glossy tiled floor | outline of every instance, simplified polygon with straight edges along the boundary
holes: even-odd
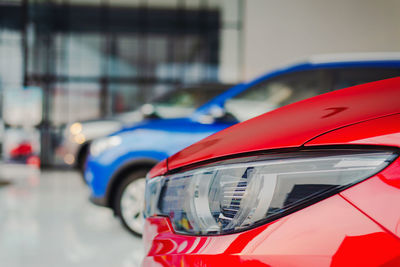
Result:
[[[12,175],[12,183],[6,186],[0,185],[0,265],[9,267],[20,266],[60,267],[67,266],[98,267],[139,266],[143,253],[141,240],[127,233],[121,226],[110,210],[92,205],[88,200],[89,192],[77,173],[69,171],[49,171],[40,173],[32,172]]]

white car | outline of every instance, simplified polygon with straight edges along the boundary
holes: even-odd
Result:
[[[234,85],[230,84],[203,84],[199,85],[179,88],[170,92],[151,102],[143,105],[138,109],[130,112],[122,113],[112,117],[83,121],[79,121],[68,124],[63,133],[63,139],[60,146],[57,149],[57,156],[62,158],[65,163],[75,167],[83,171],[90,142],[95,139],[108,135],[119,130],[126,125],[131,125],[139,122],[144,119],[169,118],[175,118],[186,117],[192,113],[195,109]]]

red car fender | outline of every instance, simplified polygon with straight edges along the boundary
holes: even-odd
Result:
[[[400,159],[398,159],[376,176],[368,180],[341,193],[342,196],[382,227],[398,237],[400,237],[400,208],[398,204],[400,204]],[[393,115],[371,120],[345,127],[322,135],[308,142],[305,146],[338,145],[378,145],[400,147],[400,114]]]

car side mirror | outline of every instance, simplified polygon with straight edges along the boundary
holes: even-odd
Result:
[[[157,114],[155,106],[152,104],[147,103],[147,104],[142,105],[140,109],[141,113],[142,113],[144,118],[147,119],[156,119],[160,117]]]
[[[217,122],[217,121],[222,122],[231,122],[236,121],[232,116],[228,114],[224,108],[219,106],[214,106],[209,109],[207,113],[200,116],[196,119],[201,123],[206,124],[211,124]]]
[[[216,120],[220,119],[224,117],[226,113],[225,109],[219,106],[213,106],[209,111],[209,115]]]

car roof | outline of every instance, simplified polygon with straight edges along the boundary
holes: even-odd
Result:
[[[229,128],[204,139],[170,157],[168,163],[168,170],[180,168],[189,165],[245,153],[275,149],[300,147],[308,141],[320,135],[338,128],[368,120],[400,112],[400,77],[360,85],[320,95],[282,107]]]
[[[305,61],[316,64],[324,63],[343,62],[359,62],[382,61],[400,61],[400,52],[369,52],[367,53],[352,53],[330,54],[319,54],[308,57]]]

